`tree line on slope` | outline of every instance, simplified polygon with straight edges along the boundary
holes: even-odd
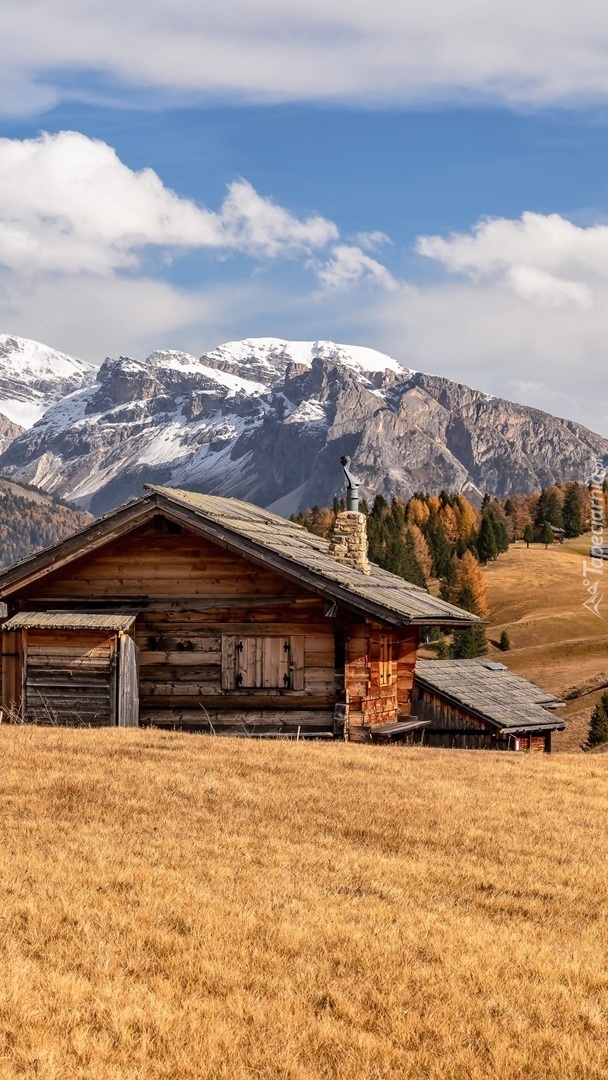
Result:
[[[73,532],[87,525],[91,520],[91,516],[87,513],[60,501],[52,500],[29,499],[10,490],[0,491],[0,568],[7,567],[40,549],[49,546]]]
[[[430,579],[439,579],[439,594],[444,600],[483,618],[489,615],[487,582],[480,567],[498,558],[515,540],[553,542],[552,526],[563,529],[567,537],[578,536],[590,526],[591,493],[585,485],[571,483],[561,486],[555,485],[529,495],[515,495],[502,500],[485,494],[479,510],[462,494],[443,491],[437,496],[417,492],[407,501],[395,496],[390,501],[378,494],[370,505],[361,499],[360,509],[366,516],[370,559],[385,569],[425,589]],[[451,644],[441,639],[440,654],[463,658],[484,654],[487,648],[486,629],[481,625],[454,633]],[[345,508],[344,499],[335,499],[332,508],[314,507],[291,518],[318,535],[329,538],[338,512]],[[502,650],[510,648],[509,634],[503,633],[500,644]],[[608,492],[605,485],[603,496],[608,505]]]

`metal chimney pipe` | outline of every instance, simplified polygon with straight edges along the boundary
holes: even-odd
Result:
[[[347,480],[347,510],[350,511],[358,512],[359,508],[359,481],[350,470],[351,459],[344,455],[340,460],[342,466]]]

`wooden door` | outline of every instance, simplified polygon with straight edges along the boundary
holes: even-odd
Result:
[[[117,720],[118,726],[125,727],[137,727],[139,723],[139,649],[128,634],[121,634],[119,644],[118,667],[118,697]]]

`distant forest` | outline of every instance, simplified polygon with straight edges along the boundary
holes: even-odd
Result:
[[[480,566],[494,560],[515,541],[548,543],[554,536],[548,525],[564,530],[566,538],[576,537],[590,528],[591,494],[587,486],[573,482],[560,486],[554,485],[530,495],[517,495],[502,499],[485,495],[479,509],[464,496],[443,491],[437,497],[419,492],[407,501],[395,496],[390,502],[379,494],[370,505],[361,500],[360,509],[366,515],[370,559],[385,569],[423,587],[432,579],[439,579],[439,594],[443,599],[482,617],[488,616],[487,584]],[[332,508],[314,507],[291,518],[318,535],[329,538],[337,513],[346,506],[343,500],[335,499]],[[475,628],[455,633],[449,654],[461,658],[483,654],[487,646],[484,628]],[[604,485],[604,510],[608,512],[608,490]]]
[[[88,524],[92,519],[90,514],[63,501],[53,499],[32,489],[32,494],[28,496],[28,489],[21,486],[24,494],[18,494],[0,479],[0,567],[4,568],[24,558],[37,550],[50,545]]]

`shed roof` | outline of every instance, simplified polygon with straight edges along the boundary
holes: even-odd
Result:
[[[66,629],[112,631],[125,631],[131,628],[135,621],[136,615],[93,613],[49,612],[21,612],[6,621],[3,625],[1,630],[10,631],[28,629]]]
[[[135,528],[156,512],[161,512],[229,549],[277,572],[350,609],[392,625],[419,624],[467,626],[480,621],[474,615],[431,595],[423,589],[373,564],[368,574],[345,565],[329,554],[329,541],[311,533],[303,527],[257,506],[238,500],[145,484],[148,495],[119,507],[67,539],[16,564],[0,575],[0,598],[12,595],[27,583]]]
[[[565,721],[548,713],[547,707],[559,704],[556,697],[515,674],[503,665],[490,667],[487,661],[480,658],[457,660],[418,660],[415,670],[416,682],[452,702],[463,707],[478,717],[487,721],[497,728],[514,732],[541,729],[562,729],[566,727]]]

